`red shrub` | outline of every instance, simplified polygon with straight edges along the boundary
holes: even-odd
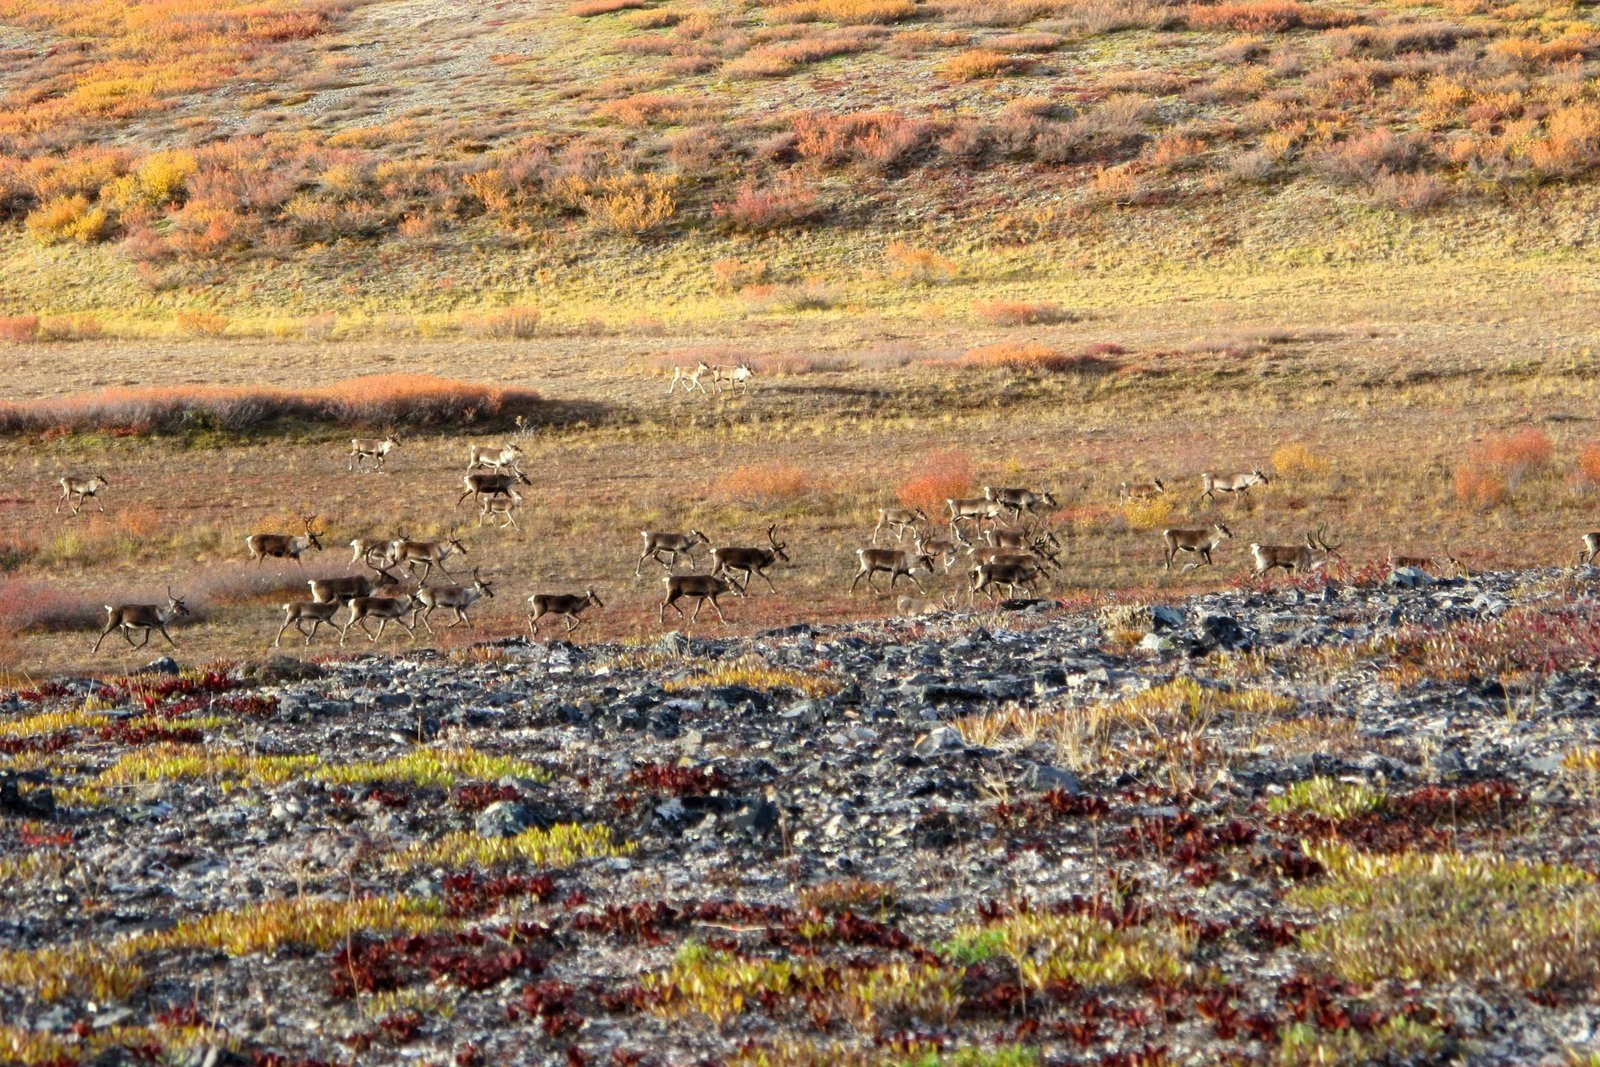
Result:
[[[0,341],[24,343],[37,340],[40,332],[40,321],[38,316],[0,316]]]
[[[766,505],[785,503],[804,497],[816,488],[809,472],[805,468],[782,462],[764,464],[740,466],[720,477],[715,484],[716,495],[728,500],[751,504]]]
[[[1032,325],[1045,325],[1069,321],[1073,318],[1072,314],[1058,305],[1046,302],[1032,302],[996,299],[976,302],[972,306],[973,313],[978,319],[991,324],[1003,326]]]
[[[931,516],[946,512],[946,500],[971,494],[975,484],[975,475],[971,461],[964,453],[954,450],[929,452],[917,467],[922,473],[901,483],[897,489],[897,498],[902,507],[921,508]]]
[[[735,232],[762,233],[784,228],[798,226],[820,215],[821,209],[815,192],[805,186],[799,178],[791,176],[770,187],[760,188],[749,182],[741,185],[732,201],[714,203],[713,214]]]
[[[1585,444],[1579,454],[1577,461],[1577,476],[1581,482],[1591,485],[1600,484],[1600,442],[1590,442]]]

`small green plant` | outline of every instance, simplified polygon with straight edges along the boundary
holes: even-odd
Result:
[[[1339,821],[1351,819],[1381,811],[1387,803],[1387,794],[1362,783],[1352,783],[1319,776],[1291,785],[1283,795],[1268,800],[1268,809],[1277,814],[1308,813]]]

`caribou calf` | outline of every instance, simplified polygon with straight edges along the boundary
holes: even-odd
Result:
[[[395,541],[386,539],[359,538],[349,541],[352,550],[352,557],[346,566],[346,570],[358,562],[380,572],[385,572],[394,562],[394,551]]]
[[[97,653],[105,637],[115,630],[120,630],[130,646],[143,649],[147,644],[152,630],[159,631],[172,647],[177,648],[167,629],[167,624],[179,617],[192,614],[183,599],[172,594],[169,586],[167,590],[167,602],[165,606],[149,605],[104,605],[107,616],[106,626],[95,642],[91,654]],[[131,637],[132,630],[142,630],[142,640],[136,646]]]
[[[539,620],[546,614],[564,618],[566,623],[566,634],[570,636],[582,623],[581,614],[590,604],[604,608],[604,604],[592,589],[587,589],[582,595],[562,594],[534,594],[528,597],[529,608],[528,621],[533,637],[537,638]]]
[[[399,440],[390,434],[382,439],[374,439],[356,438],[351,440],[351,447],[348,457],[347,470],[352,471],[363,468],[364,461],[369,459],[373,461],[372,471],[382,470],[387,454],[399,445]]]
[[[55,510],[58,514],[62,507],[71,504],[72,514],[78,515],[85,500],[95,498],[100,511],[105,511],[103,502],[97,494],[100,489],[110,487],[105,474],[97,473],[89,477],[74,476],[70,475],[60,479],[58,483],[62,489],[62,494]]]

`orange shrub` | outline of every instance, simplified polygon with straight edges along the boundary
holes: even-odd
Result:
[[[976,478],[972,463],[965,453],[957,450],[944,450],[926,453],[917,468],[922,473],[901,483],[896,490],[897,500],[903,508],[921,508],[932,518],[948,513],[946,500],[969,495],[975,490]]]
[[[816,485],[805,468],[783,462],[740,466],[721,476],[715,483],[715,493],[723,499],[754,505],[776,505],[803,498],[814,491]]]
[[[953,80],[964,81],[1003,76],[1018,68],[1022,61],[1006,53],[991,49],[978,48],[962,52],[948,58],[939,68],[940,73]]]
[[[956,274],[957,268],[955,262],[931,250],[913,247],[901,242],[893,242],[885,249],[885,258],[890,266],[889,272],[892,276],[901,280],[917,282],[928,282],[948,280]]]
[[[585,18],[627,10],[644,8],[647,0],[583,0],[566,8],[568,14]]]
[[[1457,466],[1454,472],[1454,487],[1459,500],[1475,509],[1483,510],[1502,504],[1508,498],[1508,488],[1505,477],[1496,471],[1464,463]]]
[[[1099,353],[1085,353],[1071,356],[1041,343],[1000,342],[973,348],[965,352],[956,362],[963,366],[999,367],[1017,371],[1039,371],[1054,372],[1077,371],[1103,371],[1110,365]]]
[[[896,22],[910,17],[916,13],[917,5],[911,0],[797,0],[768,9],[768,21],[776,23],[831,22],[843,25],[882,24]]]
[[[1512,434],[1488,438],[1477,452],[1484,463],[1504,473],[1513,485],[1523,477],[1547,469],[1553,459],[1554,447],[1547,435],[1533,427]]]
[[[1324,10],[1290,0],[1247,0],[1239,3],[1224,3],[1213,5],[1189,4],[1185,10],[1188,24],[1194,29],[1215,29],[1222,28],[1251,33],[1279,32],[1298,27],[1323,28],[1348,25],[1357,20],[1357,16],[1349,13]]]
[[[0,341],[23,343],[38,340],[40,329],[40,319],[36,316],[25,315],[0,317]]]
[[[75,341],[92,340],[100,337],[103,333],[103,327],[99,320],[92,315],[81,314],[72,316],[57,316],[41,319],[38,328],[38,339],[48,341]]]
[[[1577,461],[1577,475],[1580,481],[1590,485],[1600,484],[1600,442],[1589,442],[1584,445],[1579,454]]]
[[[525,306],[516,306],[470,320],[466,325],[467,331],[473,335],[493,339],[528,339],[536,336],[542,315],[537,309]]]
[[[972,306],[973,314],[982,321],[1001,326],[1034,325],[1046,325],[1069,321],[1074,317],[1069,312],[1054,303],[1002,300],[976,301]]]
[[[181,332],[190,336],[216,338],[224,336],[231,322],[226,316],[198,311],[180,311],[175,316],[176,324]]]

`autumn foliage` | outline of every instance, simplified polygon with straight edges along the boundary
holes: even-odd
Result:
[[[946,500],[971,494],[975,485],[976,478],[971,460],[960,450],[942,450],[929,452],[916,467],[921,473],[903,482],[897,487],[896,496],[901,506],[908,508],[921,508],[931,516],[947,513]]]

